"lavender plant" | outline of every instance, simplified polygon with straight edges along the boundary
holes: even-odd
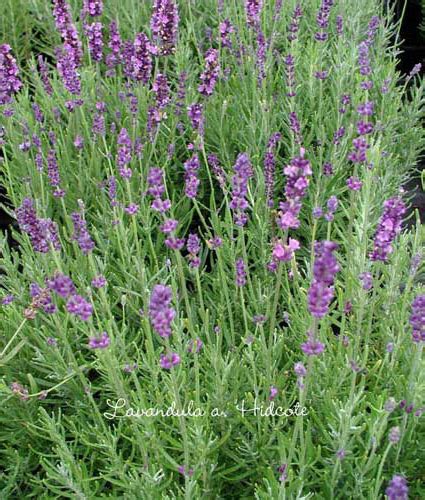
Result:
[[[405,230],[410,201],[402,186],[424,151],[424,84],[414,70],[409,76],[397,72],[398,27],[381,1],[296,1],[119,1],[31,1],[32,23],[48,36],[24,51],[17,37],[2,24],[0,52],[0,182],[9,201],[3,205],[15,222],[1,237],[0,314],[1,470],[1,498],[168,498],[420,498],[425,490],[423,474],[425,391],[422,350],[425,334],[423,261],[425,233],[419,222]]]

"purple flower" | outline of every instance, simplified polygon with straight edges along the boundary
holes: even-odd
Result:
[[[338,35],[342,35],[343,33],[343,18],[341,15],[337,15],[336,20],[336,30]]]
[[[353,176],[346,180],[347,187],[351,190],[355,191],[359,191],[360,190],[362,186],[362,182],[356,177]]]
[[[56,58],[56,65],[59,75],[66,90],[67,90],[74,95],[79,95],[81,91],[81,83],[77,69],[77,65],[73,48],[66,44],[61,47],[57,48],[55,52]]]
[[[215,250],[221,246],[223,242],[221,238],[217,236],[215,236],[215,237],[207,241],[209,247],[213,250]]]
[[[57,273],[52,279],[48,280],[48,285],[49,289],[53,291],[62,297],[66,298],[75,293],[75,286],[72,280],[67,276],[61,273]]]
[[[47,94],[50,95],[54,92],[53,91],[50,81],[48,73],[48,68],[46,63],[42,55],[39,55],[37,59],[38,65],[38,69],[41,81],[44,89]],[[0,97],[0,101],[1,103],[1,99]]]
[[[82,136],[78,135],[77,135],[74,140],[74,146],[79,150],[83,149],[84,145],[84,140]]]
[[[173,352],[167,355],[162,354],[160,357],[160,364],[161,368],[169,370],[175,366],[179,365],[181,361],[180,357],[177,353]]]
[[[373,123],[368,122],[361,121],[357,122],[357,130],[359,135],[366,135],[372,133],[374,128],[372,124]]]
[[[116,158],[117,165],[120,176],[125,179],[130,179],[132,176],[132,170],[127,165],[131,162],[132,158],[132,142],[128,133],[126,129],[122,128],[118,136],[117,142],[118,148]]]
[[[357,110],[360,115],[363,116],[369,116],[373,115],[374,108],[374,104],[372,101],[368,101],[358,106]]]
[[[188,108],[187,113],[192,125],[193,129],[197,131],[201,137],[204,133],[204,124],[203,105],[199,103],[192,103]]]
[[[166,107],[170,100],[170,89],[167,78],[164,74],[159,73],[156,78],[152,86],[152,89],[155,94],[156,98],[156,104],[158,109],[162,109]]]
[[[412,337],[414,342],[425,342],[425,295],[418,295],[414,300],[412,304],[412,310],[409,321],[412,328]]]
[[[1,300],[1,304],[4,306],[11,304],[15,299],[15,298],[12,294],[4,296]]]
[[[274,400],[277,395],[278,395],[278,391],[277,387],[273,386],[271,386],[270,389],[269,399],[270,401]]]
[[[308,356],[320,355],[324,350],[325,348],[324,344],[323,344],[315,339],[311,333],[309,333],[308,336],[308,341],[302,344],[301,343],[301,348],[304,353]]]
[[[334,294],[333,284],[336,273],[339,271],[339,266],[333,252],[338,248],[337,244],[330,241],[315,242],[315,257],[313,269],[313,281],[308,292],[308,307],[311,314],[317,318],[321,318],[327,314],[329,306]]]
[[[265,72],[265,67],[267,47],[267,43],[264,35],[262,31],[258,28],[257,39],[256,65],[258,72],[258,84],[260,87],[266,75]]]
[[[224,192],[226,188],[226,174],[223,168],[220,164],[219,160],[216,155],[212,154],[209,154],[207,158],[208,162],[208,164],[211,168],[211,169],[219,184],[220,187]]]
[[[72,60],[73,65],[77,68],[81,61],[83,53],[82,48],[82,44],[79,38],[77,30],[72,21],[70,5],[64,0],[53,0],[53,14],[55,21],[56,27],[63,40],[63,44],[69,48],[68,55]]]
[[[363,137],[358,137],[353,140],[353,145],[354,149],[350,152],[348,156],[348,160],[354,163],[364,163],[366,160],[366,150],[370,147],[367,143],[366,139]]]
[[[85,26],[85,33],[88,38],[88,42],[89,50],[92,60],[98,62],[102,61],[103,55],[103,42],[102,31],[103,27],[101,22],[96,22],[95,23],[89,24]]]
[[[99,288],[103,288],[107,283],[106,279],[103,275],[99,275],[92,279],[91,284],[93,287],[99,289]]]
[[[421,73],[420,72],[422,68],[422,64],[420,62],[413,67],[408,76],[408,79],[410,79],[419,73]]]
[[[247,24],[252,27],[258,27],[260,20],[260,15],[263,4],[263,0],[246,0],[245,4],[246,20]]]
[[[373,87],[373,81],[369,80],[364,81],[360,82],[360,88],[363,90],[371,90]],[[385,93],[384,91],[383,93]]]
[[[401,225],[403,216],[406,212],[406,207],[403,201],[400,197],[394,197],[384,202],[384,210],[377,229],[374,240],[374,248],[369,258],[373,261],[381,261],[386,262],[390,253],[392,253],[393,249],[391,244],[397,235],[401,230]]]
[[[273,206],[274,180],[275,169],[276,161],[274,150],[277,146],[277,144],[281,139],[281,133],[274,133],[270,138],[267,147],[267,151],[264,158],[264,171],[265,181],[266,201],[268,206],[271,207]]]
[[[289,238],[288,244],[284,244],[278,240],[274,245],[272,255],[274,261],[279,262],[289,262],[294,257],[294,252],[300,248],[300,245],[297,239]]]
[[[165,186],[163,180],[163,170],[156,167],[152,167],[149,171],[147,180],[149,188],[148,189],[148,193],[156,198],[161,197],[164,192],[165,194]]]
[[[364,272],[359,275],[359,278],[362,283],[362,288],[367,291],[368,291],[372,288],[373,284],[373,280],[372,275],[370,272]]]
[[[102,332],[101,336],[99,337],[90,337],[89,342],[89,348],[94,349],[103,349],[107,348],[110,344],[110,338],[107,332]]]
[[[218,50],[211,48],[206,52],[205,57],[205,68],[204,72],[200,76],[201,83],[198,87],[198,91],[205,96],[211,96],[215,87],[219,74]]]
[[[152,202],[151,207],[152,209],[159,212],[160,213],[164,214],[167,210],[169,210],[171,206],[171,204],[170,200],[166,199],[167,200],[162,200],[161,198],[157,198]]]
[[[310,162],[304,158],[303,150],[301,155],[292,159],[290,164],[284,168],[284,173],[287,178],[285,189],[285,192],[287,199],[302,199],[306,194],[307,188],[309,184],[309,180],[308,178],[312,173]]]
[[[60,250],[61,246],[58,235],[57,225],[50,219],[38,219],[34,206],[34,202],[30,198],[25,198],[21,206],[16,211],[17,221],[20,229],[28,234],[32,245],[35,251],[42,253],[48,253],[52,246],[56,250]]]
[[[199,159],[197,154],[194,154],[191,158],[184,163],[185,175],[185,193],[188,198],[192,199],[196,198],[200,181],[199,182],[198,173],[200,165]]]
[[[296,362],[294,366],[294,371],[295,373],[298,378],[302,378],[306,376],[307,374],[307,370],[302,362]]]
[[[237,287],[241,287],[245,285],[246,283],[246,267],[244,262],[242,258],[240,258],[236,260],[236,275],[235,282]]]
[[[54,303],[53,305],[50,288],[41,288],[37,283],[32,283],[30,286],[30,295],[32,299],[31,305],[29,309],[33,311],[33,315],[31,319],[35,316],[35,309],[43,309],[44,312],[48,314],[53,314],[57,312],[57,308]]]
[[[150,23],[152,32],[154,38],[160,46],[160,54],[166,56],[174,53],[177,41],[179,18],[178,10],[176,2],[169,0],[155,0],[153,8],[153,12]]]
[[[55,150],[51,149],[48,153],[47,158],[47,163],[48,175],[50,183],[52,187],[56,188],[53,194],[57,197],[61,197],[66,193],[59,189],[60,181],[60,177],[59,170],[57,162]]]
[[[360,74],[363,76],[367,76],[371,74],[372,70],[370,66],[369,55],[369,48],[368,44],[364,41],[359,44],[358,51],[358,59],[360,70]]]
[[[325,216],[325,217],[328,222],[332,221],[334,217],[334,213],[335,213],[338,207],[339,203],[338,198],[335,196],[331,196],[327,202],[327,207],[328,211]]]
[[[315,258],[313,268],[313,276],[315,280],[323,283],[328,286],[332,285],[336,274],[340,269],[335,256],[334,251],[338,248],[338,244],[330,241],[315,242]]]
[[[106,133],[105,118],[102,112],[99,112],[94,114],[93,118],[92,129],[93,134],[101,136],[105,136]]]
[[[135,204],[136,203],[132,203],[125,207],[124,210],[127,214],[131,216],[136,214],[137,213],[139,209],[139,205]]]
[[[326,176],[331,176],[333,173],[333,166],[331,163],[327,162],[326,161],[323,165],[323,174]]]
[[[314,74],[315,78],[319,79],[320,80],[325,80],[328,76],[328,72],[326,71],[316,71]]]
[[[394,343],[390,342],[388,344],[387,342],[386,348],[386,352],[391,353],[394,351]]]
[[[151,76],[153,65],[151,51],[151,44],[147,36],[143,33],[138,33],[135,38],[132,49],[133,49],[131,55],[129,53],[131,65],[131,76],[137,81],[147,84]]]
[[[187,73],[184,71],[179,74],[178,81],[177,93],[175,101],[175,113],[178,117],[182,115],[182,111],[184,107],[184,104],[186,96],[186,87]]]
[[[288,38],[289,41],[294,41],[297,39],[299,28],[300,19],[301,19],[303,13],[302,12],[301,5],[297,4],[294,10],[290,24],[288,29],[289,33]]]
[[[399,442],[400,438],[400,428],[397,426],[390,428],[389,437],[389,442],[393,444],[395,444]]]
[[[116,206],[118,202],[116,201],[117,195],[117,186],[116,179],[114,176],[110,176],[112,177],[109,177],[107,182],[108,186],[108,194],[111,204],[111,206]]]
[[[86,13],[92,17],[97,17],[102,15],[103,9],[103,0],[84,0],[84,6],[83,8]]]
[[[334,295],[334,291],[332,287],[327,286],[321,282],[316,281],[312,283],[308,292],[308,307],[310,312],[313,316],[317,318],[321,318],[325,316],[329,309],[329,305]]]
[[[175,236],[172,236],[168,238],[164,242],[167,247],[173,250],[181,250],[185,244],[185,240],[183,239],[176,238]]]
[[[201,339],[199,338],[198,338],[194,340],[193,339],[189,341],[188,352],[190,353],[194,353],[198,354],[201,350],[203,346],[203,343]]]
[[[380,20],[378,16],[372,16],[368,26],[367,37],[367,42],[370,46],[372,44],[378,28],[380,23]]]
[[[310,162],[304,158],[305,151],[301,148],[300,156],[293,158],[290,164],[285,167],[284,172],[287,177],[287,181],[285,187],[286,201],[279,204],[280,210],[276,221],[279,227],[283,230],[291,228],[296,229],[299,225],[298,215],[301,209],[301,200],[306,194],[309,183],[309,177],[312,173]]]
[[[86,222],[83,217],[81,213],[77,212],[71,213],[71,217],[73,224],[74,230],[73,239],[76,240],[80,248],[84,255],[89,254],[93,249],[95,245],[88,231],[87,232]]]
[[[153,288],[150,300],[149,309],[149,314],[152,326],[157,333],[162,337],[169,337],[171,334],[171,324],[176,314],[174,309],[170,306],[172,298],[172,291],[170,287],[159,284]]]
[[[164,221],[164,222],[160,227],[161,232],[166,233],[164,234],[169,234],[175,231],[178,225],[178,221],[173,219],[168,219]]]
[[[15,394],[19,396],[19,398],[23,401],[27,401],[29,398],[29,393],[28,389],[27,389],[19,383],[17,382],[12,382],[10,386],[11,391]]]
[[[279,479],[280,482],[285,482],[287,478],[287,464],[281,464],[277,469],[278,473],[280,474]]]
[[[290,54],[288,54],[284,59],[284,63],[286,67],[287,83],[288,89],[289,87],[289,91],[287,94],[288,97],[295,97],[296,94],[295,89],[295,68],[294,57]]]
[[[189,263],[190,267],[194,268],[198,268],[200,265],[200,259],[198,255],[201,249],[199,237],[195,234],[189,234],[187,242],[187,249],[189,253]]]
[[[248,182],[254,173],[248,156],[246,153],[240,153],[237,158],[234,167],[234,174],[232,177],[232,198],[229,205],[232,210],[234,210],[234,218],[237,225],[243,226],[248,220],[244,217],[244,213],[248,207],[248,201],[245,199],[248,191]]]
[[[403,477],[398,475],[394,475],[385,491],[386,495],[388,496],[388,500],[408,500],[408,488],[406,479]]]
[[[91,316],[93,312],[93,308],[90,302],[89,302],[83,297],[77,294],[73,294],[68,300],[66,307],[68,312],[77,316],[83,321],[87,321]]]
[[[296,112],[290,112],[289,115],[289,119],[290,127],[295,137],[295,141],[297,144],[301,144],[302,140],[301,135],[301,127]]]
[[[232,34],[235,30],[234,26],[231,23],[229,19],[226,19],[220,23],[219,28],[221,46],[230,49],[232,48],[232,43],[230,38],[231,32]]]

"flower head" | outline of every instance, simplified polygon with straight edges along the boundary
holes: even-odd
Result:
[[[373,261],[381,261],[386,262],[390,253],[393,251],[392,243],[397,235],[397,234],[401,232],[401,225],[403,217],[407,210],[403,200],[399,197],[395,197],[384,202],[384,210],[378,225],[374,240],[374,248],[370,255],[370,259]]]
[[[385,491],[386,495],[388,496],[388,500],[408,500],[408,489],[407,482],[405,478],[399,475],[394,475]]]
[[[16,211],[17,219],[20,229],[28,234],[32,245],[35,251],[42,253],[47,253],[52,248],[56,250],[60,250],[61,246],[58,235],[57,225],[50,219],[38,219],[34,206],[34,202],[30,198],[25,198],[21,206]]]
[[[425,295],[418,295],[415,299],[412,304],[412,311],[410,317],[410,323],[412,327],[412,337],[414,342],[425,342]]]
[[[162,337],[169,337],[171,334],[171,324],[176,314],[174,309],[170,306],[172,298],[172,291],[170,287],[164,285],[158,284],[153,289],[150,300],[149,309],[149,314],[152,325],[155,331]]]
[[[181,360],[180,356],[177,353],[173,352],[167,355],[162,354],[160,357],[160,364],[161,368],[169,370],[174,367],[180,364]]]
[[[91,337],[89,340],[89,344],[88,344],[91,349],[103,349],[107,348],[110,344],[110,340],[109,336],[107,332],[103,332],[99,337]]]
[[[161,55],[166,56],[174,53],[177,41],[179,17],[177,3],[172,0],[154,0],[153,12],[150,23],[153,36],[155,40],[160,46],[159,51]]]
[[[198,91],[204,96],[208,96],[212,95],[214,89],[218,78],[220,69],[218,59],[218,50],[211,48],[206,52],[205,57],[205,68],[203,72],[200,77],[201,83],[198,87]]]

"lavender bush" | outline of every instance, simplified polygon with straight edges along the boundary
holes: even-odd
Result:
[[[22,32],[11,28],[21,2],[10,3],[2,25],[0,52],[0,181],[8,198],[4,208],[16,222],[1,238],[0,374],[1,409],[0,488],[2,498],[238,498],[275,499],[310,498],[422,498],[424,491],[425,388],[422,349],[425,340],[424,231],[419,222],[404,230],[410,202],[402,187],[424,149],[424,84],[415,73],[401,75],[397,70],[399,27],[381,1],[260,1],[195,1],[32,0],[19,13],[38,35],[24,43]]]

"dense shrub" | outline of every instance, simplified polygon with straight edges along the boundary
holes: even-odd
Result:
[[[416,76],[397,73],[398,28],[379,0],[267,1],[138,2],[133,0],[72,2],[10,2],[2,18],[0,51],[1,177],[10,205],[5,208],[16,221],[9,238],[1,239],[2,290],[0,360],[2,498],[155,498],[383,498],[420,498],[424,492],[424,387],[422,348],[424,340],[423,229],[418,223],[403,231],[410,201],[401,188],[423,149],[424,84]],[[145,416],[140,412],[152,408],[166,412],[170,408],[187,416]]]

